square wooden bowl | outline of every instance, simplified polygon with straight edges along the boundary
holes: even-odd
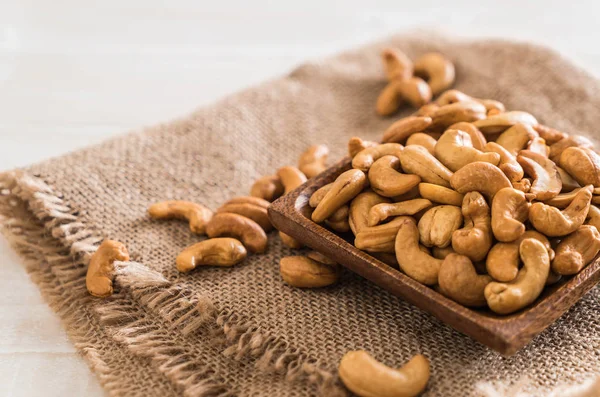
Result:
[[[311,209],[308,202],[313,192],[324,185],[334,181],[340,174],[351,167],[350,159],[346,158],[285,196],[274,202],[269,209],[269,215],[273,224],[276,228],[300,241],[307,246],[330,257],[352,271],[431,314],[458,331],[471,337],[504,355],[512,355],[556,320],[600,280],[600,261],[598,257],[578,274],[572,277],[565,278],[555,285],[546,288],[534,304],[516,313],[506,316],[499,316],[488,310],[476,310],[465,307],[445,297],[434,290],[408,277],[400,271],[389,266],[355,247],[352,243],[310,220]]]

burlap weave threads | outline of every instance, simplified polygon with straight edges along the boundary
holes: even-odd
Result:
[[[310,291],[292,289],[280,281],[278,259],[291,253],[273,234],[266,255],[253,255],[242,264],[231,269],[205,268],[181,276],[175,269],[174,258],[185,247],[202,239],[189,233],[186,223],[149,221],[145,211],[150,203],[167,199],[195,200],[215,208],[230,197],[246,194],[255,178],[272,173],[280,166],[296,163],[298,155],[310,144],[325,143],[332,149],[331,159],[341,158],[351,135],[376,140],[393,120],[377,117],[373,110],[376,97],[385,83],[378,53],[386,46],[397,46],[413,57],[428,51],[441,51],[454,60],[457,70],[456,88],[474,96],[501,100],[510,109],[527,110],[547,125],[592,137],[600,123],[600,86],[598,81],[551,51],[535,46],[494,40],[469,42],[421,35],[396,37],[322,61],[307,63],[286,76],[224,99],[179,120],[134,132],[106,143],[1,176],[0,210],[5,235],[22,255],[27,268],[48,303],[59,313],[70,336],[110,395],[269,396],[345,395],[336,375],[337,362],[346,350],[362,348],[389,365],[398,365],[420,352],[432,360],[432,376],[426,394],[433,396],[477,396],[476,382],[514,382],[525,376],[532,380],[525,389],[541,396],[557,384],[578,382],[600,372],[600,288],[594,288],[562,318],[515,356],[506,359],[456,332],[429,315],[348,272],[337,286]],[[106,301],[90,297],[85,290],[86,261],[104,237],[124,242],[132,255],[132,262],[118,263],[117,293]]]

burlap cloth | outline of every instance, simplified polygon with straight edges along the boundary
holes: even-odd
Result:
[[[397,46],[413,57],[427,51],[443,51],[457,64],[457,88],[475,96],[502,100],[509,109],[528,110],[544,123],[569,132],[594,133],[600,124],[600,87],[597,80],[549,50],[532,45],[498,41],[463,42],[415,35],[390,39],[322,61],[306,63],[288,75],[221,100],[182,119],[128,134],[103,144],[2,176],[1,209],[5,234],[24,258],[28,270],[50,305],[60,314],[71,338],[110,395],[271,396],[343,395],[335,368],[346,350],[363,348],[388,365],[400,365],[416,353],[425,353],[433,365],[427,396],[476,396],[476,383],[483,381],[513,382],[528,376],[531,390],[542,396],[556,383],[575,382],[600,372],[600,290],[597,286],[557,322],[516,355],[507,359],[446,326],[439,321],[348,271],[336,286],[317,290],[298,290],[285,285],[279,276],[278,259],[291,253],[272,233],[267,254],[250,256],[243,264],[232,268],[202,268],[188,274],[178,274],[173,260],[182,249],[202,238],[191,234],[185,222],[158,222],[149,220],[145,212],[150,203],[167,199],[195,200],[214,208],[233,196],[246,194],[255,178],[272,173],[280,166],[294,163],[308,144],[325,143],[332,149],[331,159],[343,157],[349,136],[378,139],[391,120],[377,117],[373,109],[378,94],[385,84],[379,53],[384,46]],[[104,237],[125,242],[135,262],[120,263],[115,296],[105,300],[90,297],[85,290],[86,261]]]

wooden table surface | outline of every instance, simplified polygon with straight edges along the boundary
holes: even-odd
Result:
[[[512,38],[551,46],[596,75],[600,77],[600,29],[596,20],[600,10],[600,1],[571,1],[566,8],[564,1],[508,1],[484,3],[472,1],[329,1],[305,0],[300,2],[259,0],[251,2],[236,0],[207,1],[105,0],[99,2],[67,0],[0,0],[0,170],[6,170],[35,162],[92,144],[129,129],[170,119],[232,92],[286,72],[306,59],[321,57],[399,31],[417,28],[442,31],[456,36]],[[0,396],[100,396],[104,392],[69,342],[57,317],[45,304],[5,240],[0,237]]]

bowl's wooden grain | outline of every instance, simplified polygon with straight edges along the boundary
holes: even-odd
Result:
[[[276,228],[300,241],[306,245],[330,257],[346,267],[394,294],[435,316],[458,331],[463,333],[505,355],[512,355],[561,316],[600,280],[600,261],[598,257],[578,274],[547,288],[534,304],[516,313],[506,316],[499,316],[488,310],[476,310],[467,308],[449,299],[362,251],[331,231],[315,223],[309,218],[311,211],[308,201],[313,192],[322,186],[335,180],[338,175],[350,168],[350,160],[346,158],[285,196],[274,202],[269,209],[269,215],[273,224]]]

